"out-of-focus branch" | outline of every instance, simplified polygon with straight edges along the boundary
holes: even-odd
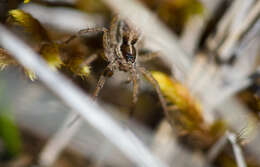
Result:
[[[213,0],[201,0],[201,2],[203,5],[205,10],[204,11],[203,15],[198,15],[194,16],[190,19],[186,25],[183,33],[180,39],[180,42],[182,46],[189,54],[188,56],[193,56],[193,55],[197,48],[202,34],[205,29],[208,22],[215,13],[220,6],[225,0],[211,1]]]
[[[39,161],[39,165],[44,166],[52,166],[53,164],[57,159],[59,155],[68,144],[69,143],[71,138],[72,138],[79,128],[82,122],[82,120],[78,120],[75,122],[70,126],[68,126],[75,118],[79,116],[74,113],[71,113],[65,121],[62,126],[58,131],[47,143],[40,154]]]
[[[6,49],[24,66],[30,69],[36,73],[41,81],[51,90],[67,104],[74,111],[81,115],[83,119],[87,121],[91,125],[101,133],[119,149],[131,160],[139,166],[154,167],[166,167],[166,165],[157,158],[153,156],[149,150],[142,144],[142,142],[123,128],[88,97],[79,89],[57,72],[50,70],[48,66],[31,48],[26,45],[20,40],[13,35],[7,30],[2,26],[0,26],[0,44]]]
[[[260,14],[260,1],[257,1],[252,8],[239,27],[232,32],[230,34],[219,49],[218,52],[220,56],[223,60],[227,60],[230,56],[233,51],[234,47],[237,43],[237,42],[240,38],[252,25]]]
[[[248,8],[254,0],[236,0],[235,2],[234,0],[229,10],[225,13],[223,17],[220,21],[217,26],[217,31],[215,36],[207,40],[208,48],[212,50],[215,50],[220,45],[226,34],[230,32],[232,33],[232,28],[237,28],[240,25],[237,25],[240,21],[240,23],[247,13],[246,14]]]
[[[204,29],[206,24],[205,18],[204,18],[201,16],[195,16],[191,19],[190,19],[185,27],[184,31],[180,39],[180,43],[183,48],[189,53],[189,56],[193,56],[198,46],[199,40]]]

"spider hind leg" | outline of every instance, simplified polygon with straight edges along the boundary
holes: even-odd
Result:
[[[132,118],[134,114],[136,109],[136,105],[138,100],[138,94],[139,86],[138,79],[138,75],[135,70],[131,73],[131,74],[133,85],[133,91],[132,102],[129,115],[130,117],[131,118]]]
[[[168,111],[167,104],[167,103],[161,91],[160,87],[158,83],[154,78],[151,73],[144,68],[142,67],[138,67],[138,71],[152,84],[155,89],[158,96],[163,109],[164,115],[165,113],[166,118],[171,125],[172,127],[173,125],[173,123],[170,117],[170,115]]]
[[[114,71],[113,72],[112,64],[109,64],[102,73],[99,79],[95,90],[93,94],[93,99],[95,100],[99,94],[100,91],[103,87],[107,78],[112,76]]]

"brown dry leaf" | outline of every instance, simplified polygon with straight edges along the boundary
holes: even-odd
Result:
[[[9,13],[8,17],[7,22],[9,25],[13,25],[18,26],[23,28],[25,32],[31,33],[32,37],[38,42],[46,41],[50,41],[46,31],[40,23],[39,21],[34,18],[29,14],[19,9],[14,9],[16,10],[10,10]]]
[[[173,104],[176,109],[181,111],[187,117],[187,121],[190,120],[193,122],[201,124],[199,123],[203,122],[203,120],[201,108],[198,102],[190,96],[188,89],[175,80],[172,79],[165,74],[155,71],[151,73],[155,79],[156,79],[163,93],[169,101]]]

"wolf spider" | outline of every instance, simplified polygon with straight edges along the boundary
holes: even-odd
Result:
[[[127,20],[122,19],[117,15],[112,19],[109,29],[103,27],[89,28],[83,29],[78,32],[74,35],[69,38],[65,43],[68,43],[74,39],[83,35],[90,32],[103,32],[103,40],[104,56],[108,64],[101,75],[98,81],[96,88],[94,92],[93,97],[95,100],[104,85],[107,78],[111,77],[115,71],[122,71],[126,72],[130,74],[130,79],[129,81],[133,83],[133,92],[132,103],[130,112],[130,116],[133,116],[138,97],[137,95],[139,86],[138,82],[140,73],[150,81],[155,88],[162,106],[164,112],[169,119],[169,116],[167,110],[166,102],[163,96],[159,86],[157,82],[153,77],[149,71],[142,67],[138,66],[138,53],[137,44],[141,35],[131,26]],[[154,56],[154,54],[149,53],[141,57],[147,57],[143,59],[148,60]],[[96,60],[90,57],[88,59]],[[86,62],[90,63],[93,61],[88,61]]]

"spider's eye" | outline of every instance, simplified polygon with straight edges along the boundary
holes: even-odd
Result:
[[[131,45],[137,44],[135,43],[139,40],[136,38],[131,41]]]
[[[132,47],[132,53],[126,53],[126,58],[128,62],[130,62],[134,63],[136,58],[136,51],[135,47]]]
[[[134,63],[135,61],[135,57],[131,54],[127,53],[126,56],[127,61],[130,62]]]

